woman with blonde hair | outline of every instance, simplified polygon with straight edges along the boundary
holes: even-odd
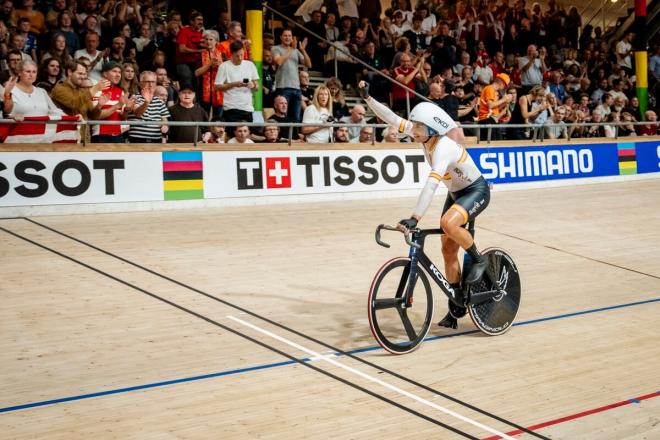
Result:
[[[305,124],[325,124],[333,121],[333,103],[331,97],[330,90],[324,85],[319,85],[315,91],[312,102],[305,110],[302,121]],[[331,127],[313,126],[302,126],[300,132],[306,136],[307,143],[326,143],[330,142],[331,131]]]
[[[222,114],[223,98],[223,92],[214,87],[214,81],[219,67],[222,63],[222,49],[219,40],[219,35],[217,31],[213,30],[205,30],[201,36],[206,46],[201,53],[201,66],[195,70],[194,74],[201,83],[202,96],[201,94],[201,105],[214,120],[219,119]]]

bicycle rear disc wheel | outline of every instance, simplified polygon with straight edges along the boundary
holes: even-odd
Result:
[[[425,338],[431,325],[434,310],[431,286],[426,275],[420,266],[416,269],[418,275],[414,287],[412,304],[405,306],[403,298],[409,283],[410,259],[405,257],[399,257],[385,263],[375,276],[371,286],[368,301],[368,314],[371,331],[379,345],[390,353],[397,354],[404,354],[415,350]]]
[[[476,327],[483,333],[493,336],[502,334],[509,330],[517,314],[521,299],[521,286],[519,272],[513,260],[504,250],[497,248],[489,248],[482,253],[488,261],[488,270],[499,282],[503,293],[482,303],[476,305],[470,304],[467,308],[471,318]],[[495,285],[491,282],[485,274],[481,280],[470,287],[470,296],[486,291],[496,289]]]

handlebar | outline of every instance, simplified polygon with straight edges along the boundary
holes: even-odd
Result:
[[[403,232],[405,241],[408,245],[416,248],[421,249],[420,245],[411,241],[410,238],[410,229],[405,229],[402,231],[398,228],[383,224],[382,224],[377,227],[375,234],[375,239],[378,244],[386,248],[390,248],[390,245],[384,242],[380,238],[380,231],[383,229],[393,231]]]

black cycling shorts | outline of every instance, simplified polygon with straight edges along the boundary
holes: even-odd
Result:
[[[490,199],[490,189],[487,181],[482,176],[464,189],[454,192],[449,192],[444,205],[442,213],[443,215],[452,207],[460,212],[464,218],[464,224],[473,219],[483,211],[488,206]]]

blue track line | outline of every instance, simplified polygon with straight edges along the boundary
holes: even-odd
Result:
[[[282,362],[260,365],[252,367],[231,370],[160,382],[93,393],[79,395],[0,408],[0,413],[4,413],[44,406],[98,397],[172,385],[220,377],[246,373],[297,364],[297,361],[290,360]],[[513,326],[522,326],[602,312],[653,303],[660,302],[660,297],[646,300],[598,308],[535,319],[514,323]],[[478,333],[478,329],[450,334],[427,337],[424,342],[433,341]],[[346,354],[356,354],[382,350],[378,345],[350,350]],[[300,358],[304,362],[309,362],[310,358]],[[341,356],[341,353],[335,353],[336,356]]]

